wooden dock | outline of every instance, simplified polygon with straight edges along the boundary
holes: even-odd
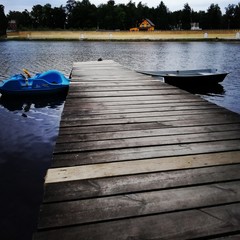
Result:
[[[177,239],[207,239],[211,238],[240,239],[240,116],[184,91],[161,82],[149,76],[145,76],[130,70],[112,61],[73,63],[72,81],[62,116],[59,136],[55,148],[52,165],[46,177],[44,200],[40,210],[38,228],[33,240],[110,240]]]

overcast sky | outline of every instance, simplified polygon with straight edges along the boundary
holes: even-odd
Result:
[[[221,7],[222,12],[225,12],[225,7],[226,7],[230,4],[239,4],[240,0],[232,0],[228,1],[224,0],[199,0],[201,1],[193,0],[165,0],[164,3],[168,8],[171,11],[179,10],[183,9],[184,3],[188,3],[193,10],[196,11],[202,10],[206,11],[212,3],[217,4]],[[38,4],[43,5],[50,3],[52,7],[58,7],[61,5],[66,5],[67,0],[0,0],[0,4],[4,5],[5,7],[5,14],[7,14],[10,10],[15,11],[23,11],[26,9],[31,12],[32,6],[33,6]],[[143,0],[141,1],[133,0],[131,1],[136,3],[136,5],[140,2],[142,2],[142,4],[146,4],[149,7],[154,7],[158,6],[161,1],[162,0]],[[102,3],[106,3],[109,1],[107,0],[90,0],[91,3],[96,5],[97,6]],[[121,3],[126,4],[131,0],[115,0],[115,4],[119,4]]]

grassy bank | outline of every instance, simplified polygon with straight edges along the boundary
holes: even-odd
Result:
[[[118,31],[24,31],[8,33],[6,38],[9,40],[13,39],[16,40],[71,40],[104,41],[151,41],[180,40],[240,40],[240,30],[202,30],[198,31],[164,31],[142,32]]]

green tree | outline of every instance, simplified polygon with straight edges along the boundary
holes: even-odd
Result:
[[[4,6],[2,5],[0,5],[0,36],[2,36],[6,35],[7,26],[8,24],[7,19],[4,12]]]
[[[199,27],[203,29],[207,29],[208,27],[208,22],[207,13],[204,11],[198,11],[200,12],[196,13],[194,22],[199,22]]]
[[[66,4],[66,8],[67,14],[71,13],[74,8],[76,5],[76,1],[74,0],[68,0]]]
[[[207,28],[212,29],[220,29],[221,27],[222,14],[220,8],[218,4],[211,4],[207,11]]]
[[[52,10],[53,18],[53,26],[51,27],[56,28],[63,29],[65,28],[66,18],[66,13],[64,8],[62,7],[64,6],[59,6],[61,7],[56,7]]]
[[[68,20],[67,18],[68,24],[68,28],[87,29],[96,28],[97,24],[97,10],[95,5],[90,3],[89,0],[82,0],[80,3],[80,1],[75,4],[71,11],[71,12],[68,13]]]
[[[32,18],[33,22],[33,27],[36,28],[44,27],[43,14],[44,16],[43,11],[43,7],[39,4],[34,6],[33,7],[31,13]]]
[[[106,5],[105,8],[106,14],[104,20],[105,18],[106,25],[106,29],[110,29],[111,30],[116,29],[116,25],[115,8],[115,1],[109,0]]]
[[[24,10],[23,12],[15,11],[10,11],[7,16],[8,21],[15,20],[17,25],[17,29],[21,29],[20,30],[32,28],[32,19],[28,10]]]
[[[114,11],[115,7],[113,3],[111,2],[106,3],[108,4],[101,4],[98,8],[98,28],[102,29],[106,29],[111,30],[115,28],[115,20]]]
[[[47,4],[42,7],[42,17],[41,15],[42,24],[41,22],[42,27],[49,28],[53,28],[54,24],[53,15],[53,10],[50,4]]]
[[[136,8],[136,19],[137,17],[138,21],[141,21],[146,18],[150,18],[151,17],[149,13],[150,11],[150,10],[147,5],[143,4],[141,3],[143,2],[139,2]]]
[[[234,23],[235,7],[235,5],[233,4],[229,4],[227,8],[226,6],[226,11],[224,16],[223,17],[223,22],[225,23],[223,23],[225,28],[230,29],[233,27]]]
[[[136,27],[137,24],[138,26],[139,20],[137,17],[137,9],[135,3],[130,0],[125,7],[126,19],[126,28],[129,29],[133,27]]]
[[[240,2],[235,6],[234,19],[234,27],[239,29],[240,27]]]
[[[159,5],[157,7],[155,12],[156,26],[157,29],[165,30],[169,29],[170,25],[169,20],[169,15],[170,13],[168,9],[165,4],[164,4],[162,0]]]
[[[65,9],[63,6],[52,8],[50,4],[43,5],[45,6],[37,5],[33,6],[31,13],[32,23],[34,28],[41,28],[54,29],[58,28],[61,29],[65,28],[66,18],[66,14]]]
[[[223,17],[224,24],[225,28],[231,29],[240,28],[240,2],[238,5],[230,4],[226,8],[226,12],[224,16]]]
[[[184,10],[183,8],[181,16],[182,29],[187,30],[189,30],[191,27],[191,11],[192,11],[189,5],[188,4],[187,2],[184,6]]]
[[[107,4],[101,4],[98,8],[98,25],[100,29],[106,29],[110,30],[119,29],[126,29],[126,17],[127,19],[126,12],[126,6],[123,4],[115,5],[115,1],[108,1]]]
[[[114,6],[115,5],[115,1],[114,0],[110,0],[107,2],[107,6],[108,5]]]
[[[178,30],[182,29],[182,25],[181,18],[182,11],[180,10],[176,11],[175,11],[170,14],[170,23],[171,29]]]

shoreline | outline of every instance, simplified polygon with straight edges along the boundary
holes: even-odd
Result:
[[[75,41],[240,41],[240,29],[238,30],[203,30],[175,31],[164,31],[142,32],[118,31],[29,31],[9,32],[4,40],[39,40],[68,41],[68,40]]]

